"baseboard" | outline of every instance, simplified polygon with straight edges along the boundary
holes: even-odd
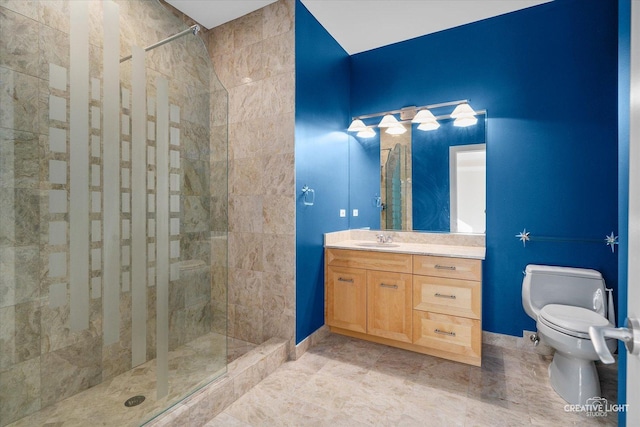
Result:
[[[312,347],[320,341],[328,336],[330,332],[328,326],[324,325],[318,329],[303,340],[295,346],[295,352],[292,356],[293,361],[298,359]]]
[[[540,341],[536,347],[534,341],[529,337],[536,332],[527,331],[523,331],[523,336],[520,337],[484,331],[482,336],[483,344],[490,345],[507,349],[519,351],[524,351],[544,355],[553,355],[554,349],[548,346],[541,342]]]
[[[482,331],[482,342],[486,345],[490,345],[516,351],[524,351],[544,355],[553,355],[554,349],[541,342],[536,346],[530,336],[536,333],[531,331],[523,331],[523,336],[519,337],[498,333]],[[312,347],[331,333],[327,325],[324,325],[295,346],[295,353],[292,358],[294,361],[298,359]]]

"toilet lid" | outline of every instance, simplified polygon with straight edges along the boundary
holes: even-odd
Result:
[[[558,326],[560,328],[570,331],[587,334],[590,326],[605,326],[609,325],[609,321],[604,317],[597,313],[588,309],[580,307],[556,304],[550,304],[543,307],[540,313],[540,317],[547,322],[544,323]]]

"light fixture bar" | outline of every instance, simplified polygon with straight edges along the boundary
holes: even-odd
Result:
[[[450,114],[447,114],[443,115],[435,116],[435,119],[438,120],[448,119],[452,118]],[[484,110],[473,110],[475,111],[477,116],[482,115],[486,115],[487,110],[482,109]],[[408,120],[398,120],[398,123],[401,124],[407,123],[411,123],[411,119],[406,119]],[[376,125],[367,125],[368,128],[375,128],[378,126]],[[423,108],[425,107],[421,107],[419,108]]]
[[[382,116],[389,114],[398,114],[409,109],[415,109],[416,111],[424,109],[432,109],[462,104],[470,102],[467,100],[460,100],[456,101],[453,101],[441,103],[422,106],[416,107],[411,107],[377,113],[357,116],[353,117],[352,120],[361,119],[365,119],[377,117]],[[449,118],[449,115],[445,116],[439,116],[436,118]]]

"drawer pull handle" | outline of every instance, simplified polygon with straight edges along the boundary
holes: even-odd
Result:
[[[436,264],[435,267],[435,269],[450,270],[455,271],[456,269],[456,267],[455,266],[451,266],[441,265]]]
[[[387,288],[398,289],[398,285],[394,284],[392,285],[390,284],[380,283],[380,286],[383,287]]]
[[[435,329],[434,332],[438,334],[445,335],[449,336],[454,337],[456,336],[455,332],[450,332],[444,331],[437,329]]]
[[[437,293],[435,293],[434,296],[437,297],[441,298],[456,299],[456,295],[448,295]]]
[[[339,276],[338,281],[352,283],[354,283],[354,279],[347,279],[340,277]]]

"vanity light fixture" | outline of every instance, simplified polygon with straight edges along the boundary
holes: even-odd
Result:
[[[350,132],[357,132],[357,137],[368,138],[375,136],[375,125],[371,126],[366,125],[362,120],[383,116],[377,127],[382,128],[387,128],[385,132],[392,135],[397,135],[405,133],[408,129],[402,124],[411,122],[417,124],[417,129],[423,131],[437,130],[440,126],[439,120],[452,118],[454,120],[453,125],[457,127],[465,127],[477,124],[478,120],[476,116],[479,114],[486,114],[485,110],[477,112],[473,110],[469,104],[468,100],[459,100],[417,107],[411,106],[396,110],[364,115],[353,117],[352,122],[347,130]],[[456,106],[451,114],[447,114],[435,116],[431,110],[436,110],[440,111],[441,108]],[[396,114],[400,114],[400,120],[396,119]]]
[[[456,119],[454,121],[453,125],[457,127],[466,127],[471,126],[477,124],[478,119],[476,117],[472,116],[470,117],[464,117]]]
[[[376,133],[372,128],[366,127],[362,130],[358,131],[359,132],[355,135],[362,138],[371,138],[376,136]]]
[[[386,114],[382,119],[378,125],[378,127],[383,128],[387,128],[398,124],[399,123],[395,116],[392,114]]]
[[[362,120],[358,119],[354,119],[350,125],[347,130],[350,132],[360,132],[365,130],[368,129],[367,127]]]
[[[387,127],[385,133],[392,135],[399,135],[403,134],[408,130],[399,122],[394,125]]]
[[[434,122],[430,122],[420,123],[417,127],[417,129],[423,131],[428,131],[437,130],[440,126],[440,124],[436,121],[432,121]]]
[[[473,125],[477,123],[476,113],[470,106],[467,101],[458,105],[451,114],[450,116],[455,119],[453,125],[457,127],[465,127]]]
[[[417,129],[425,131],[437,130],[440,126],[436,118],[431,111],[427,109],[424,109],[417,112],[417,113],[411,122],[419,124]]]

